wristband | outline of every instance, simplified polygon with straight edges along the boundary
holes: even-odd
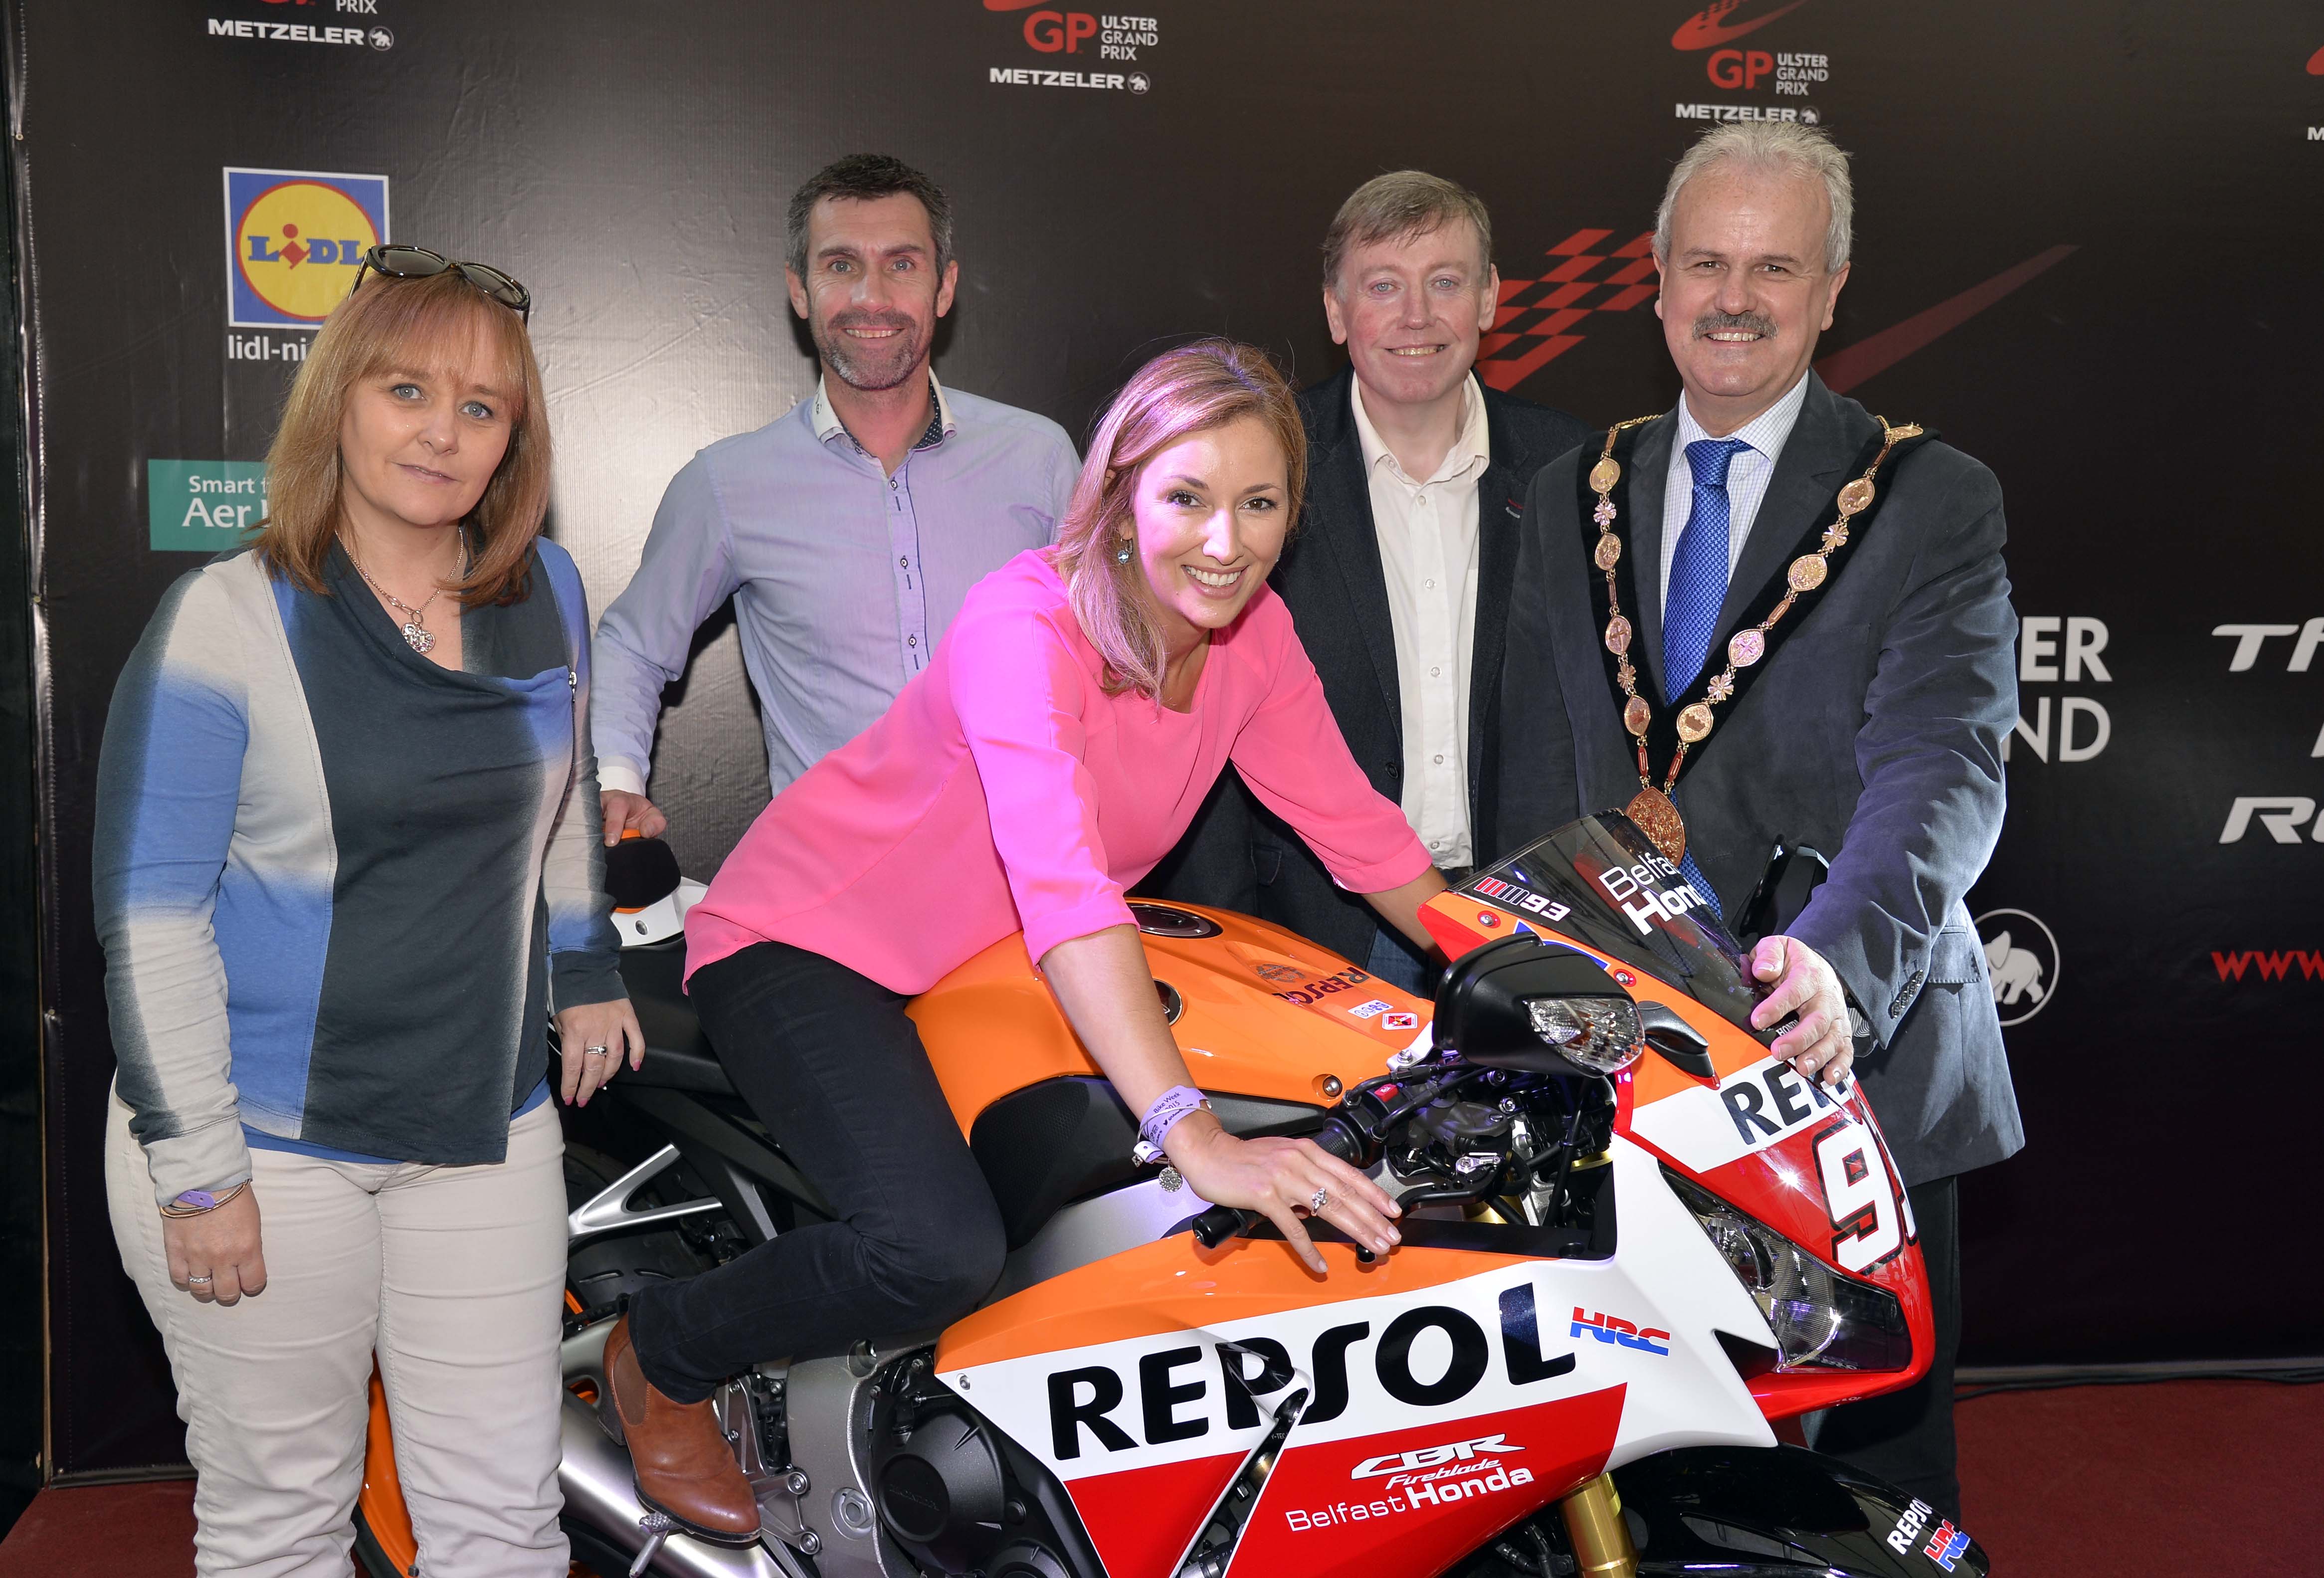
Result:
[[[1207,1098],[1197,1089],[1181,1084],[1165,1092],[1150,1104],[1139,1124],[1139,1142],[1132,1154],[1143,1163],[1157,1158],[1161,1152],[1167,1134],[1179,1121],[1199,1110],[1209,1111]]]
[[[181,1192],[172,1202],[160,1208],[165,1217],[182,1218],[205,1214],[232,1201],[248,1186],[246,1180],[215,1192],[196,1189]]]

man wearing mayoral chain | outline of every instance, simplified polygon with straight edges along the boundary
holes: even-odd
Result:
[[[1763,1029],[1797,1015],[1771,1049],[1826,1084],[1860,1076],[1908,1186],[1909,1214],[1934,1288],[1937,1355],[1926,1380],[1908,1390],[1811,1417],[1810,1440],[1953,1514],[1959,1506],[1950,1406],[1959,1313],[1957,1177],[2017,1151],[2023,1135],[1984,957],[1963,899],[1994,850],[2006,809],[2001,745],[2017,714],[2001,494],[1989,470],[1909,421],[1879,418],[1828,389],[1811,365],[1849,269],[1851,197],[1847,157],[1823,131],[1783,122],[1723,125],[1698,141],[1674,170],[1656,219],[1657,312],[1684,388],[1676,410],[1601,432],[1540,474],[1528,492],[1508,624],[1499,789],[1502,844],[1513,849],[1581,815],[1622,807],[1751,948]]]

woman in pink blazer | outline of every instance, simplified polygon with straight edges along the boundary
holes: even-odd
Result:
[[[1397,1242],[1393,1202],[1362,1175],[1305,1140],[1233,1138],[1202,1105],[1167,1026],[1123,892],[1171,849],[1229,761],[1343,882],[1424,948],[1418,907],[1443,885],[1397,805],[1377,795],[1352,761],[1284,605],[1267,586],[1304,494],[1305,436],[1289,388],[1260,351],[1213,339],[1157,356],[1128,383],[1102,420],[1056,548],[1024,553],[977,585],[930,661],[879,722],[798,779],[760,817],[687,918],[689,992],[739,1091],[837,1210],[838,1221],[795,1229],[701,1277],[641,1293],[606,1345],[606,1370],[646,1501],[708,1538],[754,1538],[759,1514],[706,1400],[726,1376],[770,1357],[942,1324],[970,1309],[997,1278],[1005,1251],[1000,1215],[904,1010],[908,1000],[979,952],[1019,930],[1084,1045],[1156,1144],[1203,1199],[1262,1211],[1317,1272],[1324,1269],[1300,1221],[1312,1213],[1379,1253]]]

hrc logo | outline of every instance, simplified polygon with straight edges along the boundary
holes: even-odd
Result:
[[[1604,1343],[1615,1344],[1658,1355],[1668,1356],[1670,1332],[1657,1328],[1639,1328],[1628,1321],[1601,1313],[1588,1312],[1577,1306],[1572,1312],[1570,1332],[1571,1337],[1591,1336]]]
[[[388,180],[383,177],[227,168],[225,173],[230,327],[316,328],[351,288],[364,253],[389,235]]]

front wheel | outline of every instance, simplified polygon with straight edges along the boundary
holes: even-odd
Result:
[[[1729,1578],[1987,1578],[1990,1559],[1979,1546],[1923,1502],[1834,1458],[1792,1445],[1764,1449],[1712,1447],[1674,1449],[1629,1464],[1613,1474],[1638,1561],[1637,1578],[1670,1578],[1713,1570]],[[1550,1509],[1508,1532],[1452,1569],[1452,1578],[1570,1578],[1580,1572],[1558,1510]]]

